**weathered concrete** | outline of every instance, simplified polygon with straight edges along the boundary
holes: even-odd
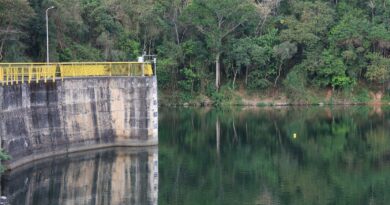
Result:
[[[6,150],[12,157],[7,166],[12,168],[30,161],[53,155],[105,147],[118,146],[141,146],[156,145],[158,141],[158,133],[157,129],[158,123],[157,86],[156,77],[101,77],[97,78],[73,78],[62,81],[0,86],[0,132],[2,148]]]

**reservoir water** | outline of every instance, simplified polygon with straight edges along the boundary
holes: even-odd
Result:
[[[159,109],[159,146],[146,148],[117,148],[80,153],[57,157],[33,163],[4,174],[1,180],[1,194],[7,197],[10,205],[66,205],[70,204],[91,205],[120,205],[124,204],[147,205],[234,205],[263,205],[278,204],[282,205],[327,204],[389,204],[390,197],[390,107],[280,107],[282,108],[204,109]]]

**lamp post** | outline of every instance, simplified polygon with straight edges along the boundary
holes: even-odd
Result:
[[[46,60],[48,65],[50,61],[49,56],[49,32],[48,17],[48,13],[50,9],[54,9],[56,7],[52,6],[46,9],[46,43],[47,58]]]

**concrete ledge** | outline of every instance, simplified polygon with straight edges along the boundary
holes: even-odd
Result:
[[[89,151],[109,148],[120,147],[129,147],[133,148],[138,147],[138,148],[147,147],[157,147],[158,143],[158,141],[153,142],[121,142],[105,144],[99,144],[88,146],[80,147],[76,147],[68,149],[63,149],[56,151],[47,152],[42,154],[34,154],[30,156],[23,157],[23,158],[16,161],[14,161],[10,163],[4,162],[3,164],[6,168],[8,170],[13,170],[28,164],[49,158],[53,157],[58,156],[77,153]]]
[[[98,148],[95,149],[81,150],[77,152],[72,152],[60,154],[53,155],[46,157],[33,160],[27,162],[23,164],[19,163],[19,166],[15,166],[11,169],[6,170],[6,172],[2,175],[9,175],[11,171],[13,174],[26,169],[44,164],[48,162],[53,162],[53,161],[57,162],[62,160],[66,158],[70,158],[72,160],[75,158],[83,158],[95,153],[100,153],[113,150],[129,154],[136,154],[142,152],[154,153],[158,154],[158,145],[142,146],[122,146],[118,145],[118,146]]]

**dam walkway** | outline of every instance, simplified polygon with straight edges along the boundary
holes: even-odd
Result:
[[[28,83],[44,81],[45,82],[50,81],[63,80],[66,78],[85,78],[89,77],[126,76],[153,76],[154,73],[152,64],[147,62],[143,63],[137,62],[68,62],[64,63],[0,63],[0,85],[10,85],[28,82]]]

